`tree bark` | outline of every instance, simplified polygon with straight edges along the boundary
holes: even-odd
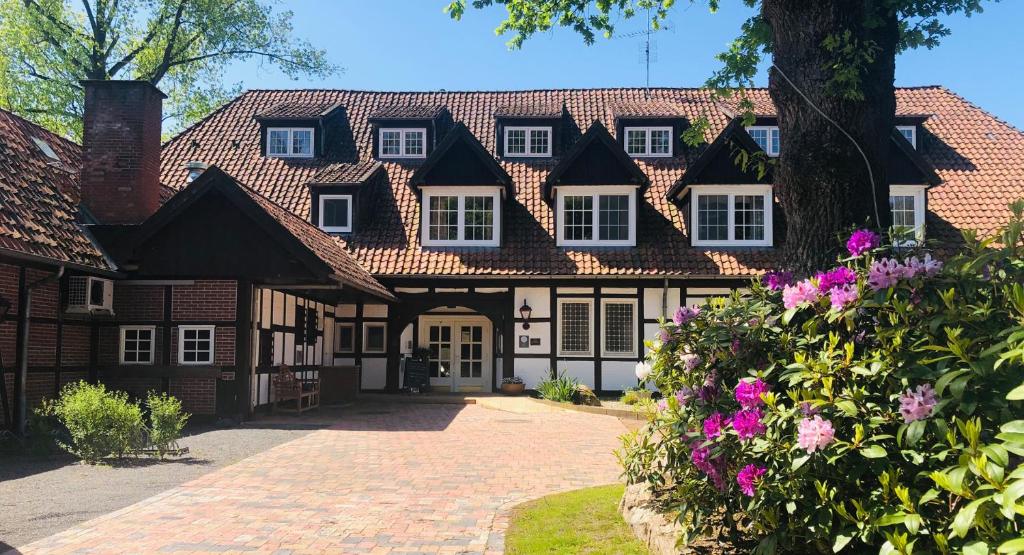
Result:
[[[895,121],[894,59],[899,36],[897,15],[875,0],[762,0],[762,16],[773,32],[772,54],[775,67],[769,70],[769,91],[778,111],[781,145],[774,181],[786,218],[785,259],[792,268],[806,273],[832,265],[841,246],[839,239],[853,226],[887,229],[890,223],[886,166],[890,137]],[[833,86],[837,56],[823,45],[829,36],[840,36],[848,31],[864,53],[866,44],[877,47],[872,59],[863,65],[858,86],[862,99],[849,98]],[[815,110],[810,101],[846,131],[862,149],[873,171],[874,187],[864,159],[850,139]],[[798,87],[811,101],[803,98],[794,87]]]

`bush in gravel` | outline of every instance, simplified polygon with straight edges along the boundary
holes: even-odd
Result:
[[[159,457],[163,458],[166,453],[177,448],[177,440],[181,438],[181,433],[191,415],[183,412],[180,400],[165,393],[160,394],[150,391],[147,397],[146,404],[149,409],[150,418],[149,441],[151,448],[155,449]]]
[[[980,242],[967,233],[965,252],[942,263],[919,251],[879,246],[877,234],[857,231],[847,244],[850,255],[835,268],[799,282],[777,272],[751,284],[750,294],[716,301],[700,309],[681,309],[662,329],[649,357],[650,375],[666,400],[650,424],[653,431],[628,440],[623,460],[628,481],[647,484],[681,523],[688,541],[721,525],[726,534],[758,540],[757,552],[826,553],[1024,553],[1024,383],[1024,201],[1012,206],[1014,217],[999,236]]]
[[[58,441],[58,445],[88,463],[93,464],[108,456],[122,457],[135,451],[141,444],[144,429],[141,407],[136,403],[131,403],[124,392],[107,391],[104,385],[81,382],[66,384],[53,407],[53,412],[67,429],[69,436],[69,441]]]
[[[644,388],[635,388],[624,391],[619,400],[623,403],[629,405],[640,405],[652,400],[652,392]]]
[[[559,402],[573,402],[577,396],[579,383],[577,379],[567,376],[563,372],[538,383],[536,389],[540,397],[544,399]]]

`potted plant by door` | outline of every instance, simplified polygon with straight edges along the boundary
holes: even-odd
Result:
[[[522,378],[516,376],[504,378],[501,383],[501,393],[508,395],[517,395],[522,394],[525,388],[525,385]]]

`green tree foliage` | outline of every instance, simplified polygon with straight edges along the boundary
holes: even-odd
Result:
[[[178,125],[188,125],[237,93],[240,87],[223,84],[224,70],[229,62],[258,58],[276,67],[292,78],[328,75],[336,70],[323,51],[292,35],[291,12],[275,10],[271,3],[261,0],[25,0],[0,0],[0,105],[64,135],[80,137],[83,91],[78,82],[83,79],[141,79],[157,84],[168,94],[166,116]]]

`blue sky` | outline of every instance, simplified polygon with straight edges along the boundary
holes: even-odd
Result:
[[[452,22],[442,10],[448,0],[288,0],[285,5],[294,12],[294,33],[327,50],[330,59],[345,70],[325,80],[302,79],[296,82],[256,61],[231,65],[226,78],[247,88],[341,88],[387,90],[475,90],[586,87],[642,86],[646,80],[640,53],[641,37],[600,38],[589,47],[572,30],[558,29],[533,37],[522,50],[510,51],[494,30],[505,14],[502,8],[468,11],[462,22]],[[985,12],[968,19],[958,15],[947,20],[953,31],[936,50],[911,51],[900,56],[897,62],[897,85],[942,84],[1020,129],[1024,129],[1024,106],[1018,93],[1024,82],[1024,65],[1018,53],[1022,44],[1020,24],[1024,19],[1024,0],[1006,0],[987,4]],[[730,42],[749,13],[738,0],[727,0],[719,13],[709,14],[705,3],[679,0],[667,23],[670,29],[656,34],[657,58],[651,69],[651,86],[700,86],[719,64],[713,57]],[[642,20],[621,21],[616,32],[625,35],[644,29]],[[757,84],[767,84],[763,72]]]

